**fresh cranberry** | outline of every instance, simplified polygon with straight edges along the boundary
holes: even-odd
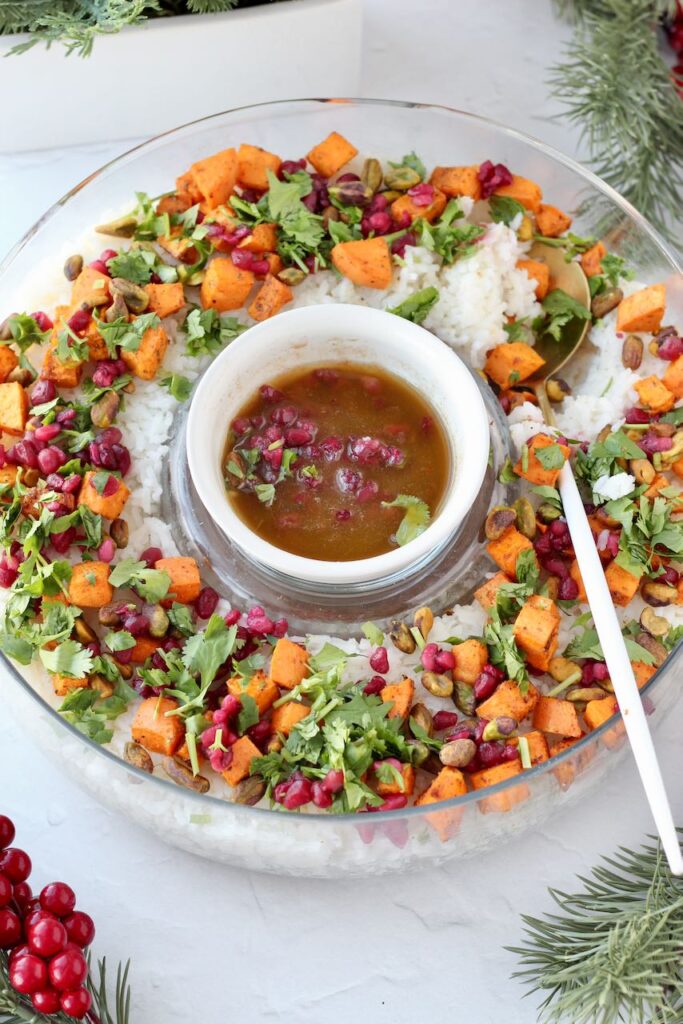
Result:
[[[382,674],[388,673],[389,669],[389,662],[387,650],[382,646],[375,649],[369,658],[369,662],[370,666],[374,672]]]
[[[8,877],[0,873],[0,909],[8,906],[13,896],[13,886]]]
[[[438,732],[453,728],[458,723],[458,716],[456,712],[444,711],[443,710],[435,713],[433,717],[433,729]]]
[[[52,958],[49,964],[49,974],[51,984],[60,991],[67,991],[75,989],[82,985],[87,975],[87,964],[82,952],[75,946],[68,946],[65,950]]]
[[[0,949],[10,949],[18,944],[22,935],[22,926],[21,921],[17,914],[12,910],[8,908],[0,909]]]
[[[488,198],[499,188],[511,184],[512,180],[512,174],[505,165],[499,163],[495,165],[489,159],[480,165],[477,174],[481,187],[483,198]]]
[[[15,827],[11,819],[4,815],[0,815],[0,850],[3,850],[10,846],[14,840],[16,832]]]
[[[25,915],[28,911],[28,908],[33,899],[33,895],[31,887],[27,882],[18,883],[14,886],[13,897],[16,904],[20,912]]]
[[[95,927],[92,918],[86,913],[79,911],[75,911],[63,919],[63,924],[66,930],[68,940],[83,948],[89,946],[93,941],[95,934]]]
[[[569,576],[568,576],[561,580],[558,590],[558,599],[566,601],[572,601],[577,599],[579,595],[579,587],[575,580]]]
[[[364,694],[368,695],[379,694],[384,689],[386,682],[382,677],[375,675],[365,685],[363,689]]]
[[[13,884],[19,883],[25,881],[30,875],[32,866],[30,858],[23,850],[15,847],[8,847],[0,856],[0,872],[7,876]]]
[[[83,1019],[91,1008],[92,1000],[90,995],[87,989],[81,987],[72,991],[68,991],[63,993],[60,1000],[61,1010],[68,1016],[77,1019]]]
[[[45,988],[48,981],[48,970],[46,964],[39,956],[28,954],[14,960],[9,969],[9,980],[14,989],[23,994],[31,994]]]
[[[59,995],[56,990],[49,988],[34,992],[31,996],[31,1002],[35,1010],[44,1015],[51,1015],[57,1013],[60,1009],[61,1004]]]
[[[68,939],[67,932],[63,924],[54,917],[42,916],[27,932],[28,944],[31,952],[40,957],[48,958],[62,951],[66,946]]]
[[[194,606],[197,616],[202,619],[208,619],[215,611],[219,601],[219,595],[213,588],[206,586],[200,592],[194,604]]]
[[[322,781],[322,785],[326,791],[333,794],[342,791],[344,784],[344,774],[342,770],[330,769]]]
[[[46,911],[53,914],[58,917],[63,917],[73,912],[76,901],[75,893],[66,883],[60,882],[53,882],[44,887],[40,894],[39,898],[41,907]]]
[[[156,562],[163,558],[163,555],[161,549],[154,547],[149,547],[142,552],[139,557],[139,560],[145,562],[148,568],[153,568]]]

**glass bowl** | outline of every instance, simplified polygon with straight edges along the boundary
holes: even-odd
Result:
[[[47,685],[31,668],[21,672],[6,658],[1,699],[42,750],[105,805],[115,808],[166,841],[204,857],[246,868],[288,875],[331,877],[403,870],[481,852],[572,807],[579,813],[580,799],[617,765],[626,748],[623,726],[616,717],[556,757],[494,787],[426,808],[414,807],[379,815],[298,814],[241,805],[182,789],[164,777],[146,775],[88,739],[61,718],[48,701]],[[154,195],[167,190],[178,174],[198,158],[244,140],[295,159],[334,129],[352,140],[361,153],[396,159],[412,148],[429,165],[478,163],[490,157],[545,185],[552,202],[573,215],[576,233],[608,235],[610,248],[637,268],[639,280],[667,282],[671,319],[683,320],[683,285],[676,257],[639,213],[609,187],[573,161],[521,133],[475,116],[443,107],[393,101],[310,99],[257,105],[215,115],[160,136],[124,154],[85,180],[48,211],[8,256],[0,269],[0,318],[18,308],[32,308],[29,281],[67,252],[66,244],[97,224],[129,207],[137,188]],[[653,727],[668,713],[676,698],[682,653],[678,649],[642,690]]]

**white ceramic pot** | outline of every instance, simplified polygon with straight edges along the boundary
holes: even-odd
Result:
[[[187,448],[190,472],[201,501],[218,526],[248,557],[272,570],[301,581],[341,586],[381,579],[419,567],[452,537],[478,494],[486,471],[489,449],[489,423],[483,399],[470,370],[449,347],[425,329],[386,311],[356,305],[324,304],[284,312],[247,330],[215,359],[197,386],[188,417]],[[404,546],[372,558],[340,562],[317,560],[290,554],[259,537],[238,517],[226,495],[221,463],[229,425],[256,389],[299,367],[345,362],[385,367],[423,394],[441,419],[451,451],[451,471],[445,499],[425,532]]]
[[[13,152],[116,139],[132,139],[159,134],[180,124],[238,106],[274,100],[284,96],[347,96],[359,93],[362,17],[361,0],[283,0],[218,14],[178,16],[154,19],[123,29],[120,33],[96,37],[91,56],[84,59],[75,54],[68,56],[60,43],[47,49],[40,43],[24,54],[4,58],[15,45],[28,41],[28,35],[0,36],[0,94],[2,101],[0,152]]]

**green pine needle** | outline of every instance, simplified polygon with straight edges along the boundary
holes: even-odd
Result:
[[[92,967],[88,958],[90,970],[86,984],[92,996],[92,1008],[85,1020],[91,1022],[97,1021],[101,1024],[130,1024],[130,987],[128,981],[130,963],[118,966],[114,996],[114,1008],[110,1008],[105,958],[97,964],[97,981],[92,978]],[[61,1012],[49,1016],[38,1013],[32,1008],[29,997],[20,995],[9,985],[8,970],[8,954],[0,950],[0,1024],[68,1024],[74,1020]]]
[[[513,973],[527,984],[530,992],[546,993],[538,1014],[543,1024],[619,1024],[680,1024],[683,1019],[683,881],[670,874],[659,843],[633,851],[623,847],[592,870],[590,878],[580,877],[582,891],[572,894],[548,890],[561,912],[540,919],[524,915],[526,944],[509,949],[518,955],[524,969]]]
[[[554,95],[567,106],[569,118],[580,126],[598,174],[626,197],[668,237],[672,237],[670,223],[679,217],[683,195],[683,105],[671,77],[671,73],[659,51],[657,26],[662,17],[670,15],[676,6],[673,0],[557,0],[560,11],[572,15],[577,24],[574,40],[567,49],[566,60],[555,66],[550,77]]]

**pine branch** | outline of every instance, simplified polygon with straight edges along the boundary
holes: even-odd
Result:
[[[670,874],[660,844],[633,851],[623,848],[592,870],[590,877],[580,879],[584,888],[575,895],[549,890],[561,913],[548,914],[542,919],[524,916],[526,943],[510,950],[518,955],[524,969],[514,973],[534,992],[548,993],[540,1006],[540,1020],[549,1024],[566,1021],[572,1024],[679,1024],[683,1018],[683,881]]]
[[[97,964],[97,981],[93,980],[92,967],[88,958],[90,970],[87,981],[87,985],[93,1000],[92,1007],[86,1016],[86,1024],[130,1024],[130,987],[128,981],[130,962],[124,966],[119,964],[117,972],[114,1009],[110,1010],[106,966],[106,959],[104,958]],[[0,1024],[70,1024],[74,1019],[60,1012],[48,1016],[37,1012],[32,1008],[28,997],[22,996],[10,986],[8,974],[8,954],[0,950]]]
[[[187,8],[190,13],[216,13],[233,9],[238,4],[239,0],[187,0]]]
[[[573,0],[571,7],[578,21],[575,38],[568,48],[567,59],[552,69],[551,81],[554,95],[567,106],[569,119],[580,125],[582,136],[587,141],[597,173],[626,197],[664,233],[671,237],[668,222],[679,217],[683,195],[683,107],[668,69],[658,50],[656,28],[658,18],[672,7],[671,0]],[[570,7],[568,0],[560,0],[565,11]]]

